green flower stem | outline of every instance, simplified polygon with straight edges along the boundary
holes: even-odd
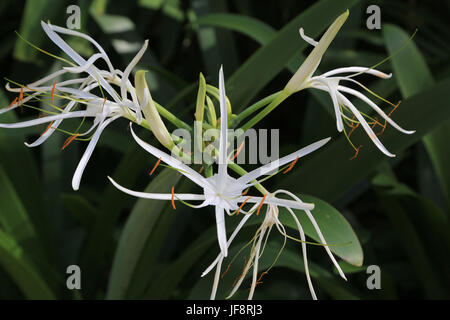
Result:
[[[292,94],[292,93],[289,92],[283,89],[283,90],[277,93],[275,99],[267,106],[261,111],[253,118],[243,125],[241,128],[244,132],[251,128],[264,118],[280,104]]]
[[[279,96],[282,92],[282,90],[264,98],[250,106],[243,111],[234,118],[233,121],[234,127],[237,127],[239,123],[250,115],[254,112],[267,105],[270,103]]]
[[[165,108],[156,102],[155,103],[157,110],[161,116],[167,120],[178,128],[182,128],[187,130],[190,132],[194,131],[193,130],[188,124],[178,118],[173,114]]]

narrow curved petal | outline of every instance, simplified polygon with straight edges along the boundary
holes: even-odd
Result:
[[[245,214],[231,235],[227,242],[228,247],[230,246],[232,242],[239,232],[243,227],[252,214]],[[216,265],[220,260],[224,258],[224,257],[221,252],[209,267],[203,271],[203,272],[201,276],[202,277],[206,276]],[[254,210],[259,205],[257,204],[256,204],[249,210],[250,212]]]
[[[326,79],[321,76],[322,77],[318,77],[314,78],[314,80],[319,82],[326,86],[331,97],[335,113],[336,120],[337,124],[337,128],[338,132],[342,132],[343,128],[343,122],[341,116],[341,112],[337,97],[338,79],[337,81],[333,81],[328,79]]]
[[[388,79],[392,77],[392,74],[387,74],[375,69],[364,67],[359,67],[353,66],[355,67],[348,67],[338,68],[327,72],[321,75],[321,76],[325,77],[329,77],[337,74],[346,73],[364,73],[376,76],[377,77],[384,79]]]
[[[145,40],[145,41],[142,47],[128,65],[124,71],[122,77],[120,86],[122,99],[126,98],[127,94],[127,81],[133,69],[137,64],[140,60],[144,54],[148,46],[148,40]],[[135,99],[132,99],[137,101],[136,93],[131,90],[130,93],[134,94],[134,98]]]
[[[310,37],[305,35],[304,30],[305,29],[301,28],[299,29],[299,33],[302,39],[311,45],[315,47],[318,43],[318,42],[314,40],[314,39]]]
[[[87,35],[77,31],[60,27],[58,26],[53,26],[52,24],[51,28],[57,32],[69,35],[77,36],[85,39],[92,43],[100,52],[102,56],[107,64],[110,71],[112,74],[114,71],[114,69],[110,60],[104,49],[91,37]]]
[[[158,200],[172,200],[172,193],[153,193],[139,192],[131,190],[122,186],[116,182],[110,177],[107,177],[115,187],[121,191],[130,195],[140,198]],[[205,200],[205,195],[196,194],[174,193],[174,200],[193,201],[201,201]]]
[[[157,158],[161,158],[161,160],[170,166],[171,166],[181,171],[179,172],[184,175],[192,181],[204,188],[211,188],[210,183],[202,176],[194,170],[188,166],[184,164],[179,160],[164,152],[154,147],[140,139],[135,133],[132,127],[132,125],[130,122],[130,126],[132,134],[137,143],[148,152]]]
[[[354,105],[342,94],[338,92],[338,96],[341,100],[350,110],[355,116],[361,124],[364,130],[365,130],[369,137],[381,151],[385,154],[390,157],[395,157],[395,155],[389,152],[384,146],[373,131],[371,127],[369,126],[367,122]]]
[[[34,147],[38,146],[44,142],[51,136],[61,123],[63,119],[59,119],[54,122],[51,126],[51,127],[46,130],[39,138],[32,143],[25,143],[26,146],[32,148],[30,147]],[[64,110],[65,112],[69,112],[75,104],[76,102],[71,100]]]
[[[284,207],[289,208],[300,210],[313,210],[314,208],[314,204],[312,203],[299,203],[295,201],[285,199],[281,199],[274,197],[267,197],[264,201],[265,204],[271,204]],[[255,203],[259,204],[261,203],[263,198],[261,197],[251,197],[249,200],[248,197],[243,197],[238,199],[238,202],[241,203],[247,200],[247,203]]]
[[[16,123],[4,124],[0,124],[0,128],[21,128],[33,126],[53,121],[65,119],[72,118],[84,117],[87,116],[86,111],[74,111],[76,112],[64,113],[56,115],[48,116],[36,119],[20,122]]]
[[[238,182],[241,183],[246,184],[254,180],[263,175],[267,174],[288,163],[293,161],[297,158],[300,158],[318,149],[327,143],[331,138],[329,137],[316,142],[305,147],[297,151],[261,167],[251,171],[242,177],[238,178]]]
[[[86,60],[83,58],[68,45],[54,30],[57,30],[62,33],[68,33],[68,31],[63,28],[58,27],[47,24],[41,21],[41,25],[44,31],[47,35],[55,44],[75,61],[80,66],[85,64]],[[95,79],[99,81],[101,86],[109,93],[117,103],[121,102],[117,94],[111,86],[100,74],[98,70],[95,66],[90,66],[86,71]]]
[[[314,300],[317,300],[317,297],[315,293],[314,287],[313,287],[310,275],[307,257],[306,244],[305,242],[306,240],[305,234],[301,225],[298,219],[293,211],[289,208],[287,208],[290,213],[295,221],[299,232],[301,242],[303,259],[304,263],[305,273],[307,280],[308,285],[311,295]]]
[[[77,67],[63,67],[64,70],[71,73],[79,73],[86,72],[88,68],[90,68],[98,59],[102,58],[102,54],[98,53],[97,53],[95,54],[94,54],[83,64]]]
[[[72,180],[72,186],[75,191],[79,189],[81,179],[86,166],[100,137],[101,134],[106,127],[108,125],[112,122],[120,117],[119,115],[114,117],[110,118],[105,121],[99,126],[88,145],[77,167]]]
[[[415,130],[406,130],[402,128],[394,121],[384,113],[382,109],[375,104],[375,103],[365,96],[359,92],[353,89],[344,86],[340,86],[337,88],[341,91],[346,92],[360,99],[368,104],[373,109],[391,125],[396,129],[401,132],[407,134],[411,134],[415,133]]]
[[[226,235],[225,221],[224,208],[223,208],[219,206],[215,206],[215,213],[217,229],[217,234],[219,245],[220,248],[223,256],[227,258],[228,250]]]

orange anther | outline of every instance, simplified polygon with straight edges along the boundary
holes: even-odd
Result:
[[[16,97],[11,103],[8,108],[10,108],[18,101],[18,97]]]
[[[21,88],[18,100],[18,104],[21,104],[23,101],[23,87],[21,87]]]
[[[244,200],[241,205],[238,209],[236,213],[237,216],[240,212],[240,211],[245,204],[251,197],[250,195],[249,197]]]
[[[243,149],[245,140],[244,139],[234,155],[230,160],[231,161],[233,161],[239,154],[242,150]]]
[[[174,210],[176,210],[176,208],[174,200],[174,186],[172,186],[171,193],[172,197],[171,198],[171,203]]]
[[[54,102],[54,94],[56,86],[56,80],[53,84],[53,86],[51,92],[51,100],[53,104]]]
[[[259,215],[260,210],[262,207],[265,200],[267,196],[267,194],[265,194],[261,202],[258,207],[256,215]]]
[[[360,123],[355,124],[357,125],[352,126],[350,132],[348,133],[348,137],[352,136],[351,135],[354,131],[359,125]]]
[[[354,156],[353,156],[348,160],[354,160],[358,155],[359,151],[362,146],[361,144],[359,147],[355,149],[355,153]]]
[[[152,170],[150,171],[149,175],[152,175],[160,163],[161,159],[162,158],[159,158],[156,163]]]
[[[72,136],[67,139],[66,140],[61,149],[62,150],[63,150],[72,142],[77,138],[79,134],[77,132],[76,134]]]
[[[44,132],[41,133],[41,136],[45,134],[51,127],[53,125],[54,121],[52,121],[52,123],[51,121],[47,127]]]
[[[243,193],[242,191],[242,196],[244,196],[248,193],[249,189],[248,187],[246,190],[245,189]]]
[[[232,264],[228,264],[228,265],[225,271],[222,273],[221,278],[223,278],[225,276],[229,269],[231,265]]]
[[[299,158],[297,156],[296,158],[290,165],[283,173],[284,174],[292,170],[292,169],[297,162]]]

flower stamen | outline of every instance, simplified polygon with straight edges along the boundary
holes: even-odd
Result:
[[[171,193],[171,203],[174,210],[176,210],[176,208],[174,200],[174,186],[172,186]]]
[[[292,169],[297,162],[299,158],[297,156],[296,158],[290,165],[283,173],[284,174],[292,170]]]
[[[78,137],[79,133],[76,133],[76,134],[72,136],[67,139],[66,140],[63,145],[61,149],[61,151],[63,150],[72,142]]]
[[[157,161],[153,168],[152,169],[149,174],[151,176],[159,165],[161,160],[161,156]]]
[[[264,202],[267,196],[267,194],[265,194],[261,202],[258,207],[256,214],[258,217],[261,208],[262,208]]]
[[[253,197],[250,196],[244,200],[241,205],[238,209],[236,213],[237,216],[240,212],[240,211],[248,200]]]

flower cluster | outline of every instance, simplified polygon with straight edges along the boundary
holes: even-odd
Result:
[[[217,165],[216,173],[211,166],[204,176],[182,161],[192,156],[180,150],[174,143],[176,136],[169,134],[159,112],[165,109],[153,100],[145,78],[145,71],[137,71],[134,76],[134,86],[130,79],[132,72],[143,55],[148,45],[147,40],[123,72],[115,69],[104,49],[92,38],[84,34],[42,22],[42,27],[47,35],[72,61],[58,58],[69,65],[35,82],[25,85],[16,84],[14,88],[8,83],[6,89],[20,95],[7,107],[0,110],[0,114],[15,109],[20,106],[30,106],[29,102],[47,103],[48,108],[40,110],[46,115],[36,119],[16,123],[0,124],[0,128],[20,128],[48,123],[48,127],[35,142],[25,144],[29,147],[39,146],[58,130],[68,133],[69,137],[64,144],[63,149],[74,140],[90,140],[88,145],[75,171],[72,182],[73,189],[78,191],[84,170],[103,131],[110,123],[122,117],[130,121],[130,132],[137,144],[157,159],[157,165],[161,162],[180,173],[202,189],[199,193],[176,193],[173,187],[171,193],[148,193],[130,190],[109,177],[110,182],[122,192],[140,198],[170,201],[174,209],[176,200],[195,209],[210,207],[215,214],[219,254],[211,265],[204,271],[203,276],[216,269],[211,295],[212,300],[216,297],[222,263],[227,256],[234,239],[253,216],[263,215],[263,220],[251,241],[250,255],[241,274],[228,297],[234,296],[252,267],[253,271],[249,299],[253,297],[258,280],[258,262],[264,250],[265,243],[274,226],[285,239],[291,238],[279,218],[280,208],[284,208],[294,220],[299,234],[307,282],[313,299],[317,298],[310,278],[306,248],[306,237],[297,215],[305,214],[313,226],[323,247],[342,278],[346,279],[311,212],[315,204],[304,202],[292,192],[281,189],[271,193],[262,186],[263,181],[281,171],[288,172],[298,160],[324,146],[331,138],[323,139],[248,172],[233,162],[236,156],[229,153],[230,138],[228,133],[231,115],[231,105],[226,95],[223,67],[219,72],[219,88],[211,87],[220,105],[220,120],[215,119],[214,105],[205,94],[199,94],[195,117],[202,130],[205,101],[212,115],[210,126],[220,131],[212,155]],[[356,66],[335,69],[319,75],[314,75],[327,48],[348,16],[348,11],[336,19],[318,42],[308,37],[300,30],[301,37],[315,48],[310,54],[281,92],[266,107],[262,112],[241,128],[247,129],[265,116],[291,94],[310,88],[321,90],[329,93],[336,117],[338,132],[344,131],[348,138],[351,133],[346,132],[345,123],[353,130],[360,124],[377,147],[388,156],[395,156],[386,149],[372,129],[374,124],[379,124],[384,129],[388,123],[401,132],[408,134],[415,132],[402,129],[372,101],[359,91],[340,84],[346,81],[367,89],[353,78],[363,72],[386,80],[391,76],[374,69]],[[86,60],[61,38],[60,34],[80,37],[90,42],[98,51]],[[344,94],[356,97],[367,104],[386,121],[383,125],[373,118],[360,112]],[[135,133],[132,122],[151,131],[168,153],[144,141]],[[81,123],[75,132],[68,132],[59,128],[64,119],[80,119]],[[226,220],[236,218],[241,212],[243,217],[227,238]],[[91,118],[94,122],[84,131],[80,131],[85,118]],[[75,75],[73,79],[57,82],[58,77],[70,74]],[[95,65],[101,59],[107,65],[106,70]],[[230,167],[239,177],[229,174]],[[255,190],[261,194],[253,194],[250,190]]]

